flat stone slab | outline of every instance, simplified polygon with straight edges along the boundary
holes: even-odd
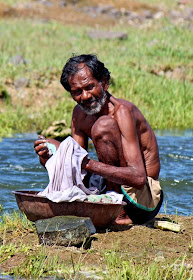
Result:
[[[90,237],[90,235],[94,234],[96,231],[91,219],[88,217],[65,216],[64,216],[57,216],[52,218],[39,220],[35,222],[37,232],[39,239],[40,244],[50,245],[69,246],[75,246],[79,247],[83,245]]]
[[[89,38],[94,39],[103,39],[110,40],[115,39],[124,40],[128,38],[128,35],[126,33],[120,32],[112,32],[106,31],[95,30],[88,32],[88,34],[87,34]]]

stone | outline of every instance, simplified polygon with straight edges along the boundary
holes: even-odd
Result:
[[[170,16],[173,18],[179,18],[183,15],[178,11],[176,10],[171,10],[170,12]]]
[[[16,87],[17,89],[20,88],[29,87],[30,81],[28,78],[22,77],[20,78],[19,78],[15,81],[14,82],[15,89]]]
[[[43,135],[47,138],[53,138],[60,141],[64,140],[67,137],[71,135],[71,130],[67,125],[65,120],[60,120],[62,121],[54,121],[48,128],[41,131],[38,133]]]
[[[112,32],[96,30],[95,30],[88,32],[88,37],[92,39],[105,39],[110,40],[115,39],[124,40],[128,38],[128,35],[126,33],[120,32]]]
[[[112,8],[113,10],[113,6],[111,5],[104,5],[102,6],[97,6],[97,12],[100,14],[106,14],[110,12],[111,10]]]
[[[193,19],[193,8],[186,8],[184,11],[184,19],[192,21]]]
[[[9,59],[9,62],[14,65],[25,64],[27,64],[27,62],[22,55],[18,54],[14,56]]]
[[[174,69],[172,74],[172,78],[175,79],[181,80],[185,80],[186,78],[185,68],[181,67],[183,68],[178,67]]]
[[[158,39],[154,38],[153,40],[148,42],[147,45],[152,46],[153,46],[159,43]]]
[[[191,4],[191,0],[180,0],[179,2],[178,0],[178,5],[187,5]]]
[[[52,218],[39,220],[35,222],[35,224],[40,244],[49,245],[70,246],[74,246],[79,247],[85,244],[88,246],[88,240],[92,240],[90,236],[96,232],[96,230],[90,218],[88,217],[65,216],[57,216]]]
[[[59,6],[62,7],[62,8],[67,6],[67,2],[65,0],[61,0],[60,2],[59,0]]]
[[[155,19],[160,19],[164,17],[164,13],[161,11],[158,12],[153,15],[154,20]]]
[[[52,7],[53,5],[54,4],[50,1],[46,0],[39,0],[38,3],[44,5],[48,7]]]
[[[152,11],[148,10],[144,10],[143,13],[144,17],[147,19],[152,19],[153,17]]]

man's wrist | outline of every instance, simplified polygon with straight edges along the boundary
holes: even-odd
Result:
[[[82,162],[81,168],[86,170],[86,167],[90,160],[88,157],[87,155],[86,158],[85,156]]]

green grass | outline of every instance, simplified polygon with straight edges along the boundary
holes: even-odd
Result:
[[[20,235],[30,231],[34,232],[35,230],[35,229],[32,223],[27,219],[25,215],[21,215],[20,212],[16,211],[11,212],[10,214],[6,213],[1,214],[0,219],[0,235],[2,236],[6,236],[6,232],[11,231],[13,231],[15,236],[20,236]],[[6,242],[2,237],[2,243],[5,244]]]
[[[88,53],[96,53],[101,61],[102,60],[112,73],[112,82],[109,91],[118,97],[127,99],[136,104],[145,116],[153,128],[179,128],[184,129],[189,128],[193,128],[192,96],[193,88],[193,66],[192,61],[193,55],[193,51],[190,47],[193,43],[193,33],[188,29],[186,25],[178,26],[173,25],[165,19],[155,22],[151,27],[135,28],[128,26],[117,26],[112,29],[118,31],[122,30],[128,34],[128,39],[120,41],[118,40],[92,40],[87,37],[88,27],[65,26],[55,22],[41,23],[37,21],[24,20],[0,20],[0,31],[1,35],[0,44],[0,61],[1,65],[0,74],[0,84],[7,89],[5,82],[9,78],[12,82],[19,77],[28,77],[35,84],[34,75],[42,75],[48,79],[54,75],[58,82],[63,67],[66,61],[73,53],[77,54]],[[63,101],[58,101],[57,108],[49,108],[38,113],[34,111],[31,119],[30,109],[21,108],[16,105],[7,107],[7,111],[1,112],[0,127],[0,135],[2,136],[15,132],[22,132],[41,129],[48,126],[52,120],[61,120],[65,114],[69,125],[73,104],[65,95]],[[174,69],[177,67],[184,67],[186,75],[186,80],[169,79],[164,76],[157,76],[151,73],[152,70],[170,69]],[[28,62],[26,65],[12,65],[8,60],[16,54],[22,54]],[[39,83],[38,87],[43,87]],[[64,103],[67,109],[63,107]]]
[[[90,279],[95,279],[95,277],[101,277],[96,279],[115,280],[169,280],[173,279],[178,280],[189,280],[193,279],[193,272],[186,264],[186,258],[188,261],[188,256],[181,257],[173,262],[171,258],[161,262],[152,260],[151,262],[147,262],[145,256],[141,258],[140,264],[135,258],[128,257],[129,255],[122,252],[119,243],[113,244],[111,249],[103,251],[103,247],[96,255],[96,249],[80,250],[78,260],[74,259],[73,254],[71,254],[71,258],[64,262],[59,256],[59,253],[65,254],[65,248],[59,247],[53,247],[54,254],[51,254],[52,250],[48,247],[37,244],[29,244],[24,241],[23,237],[30,233],[32,234],[36,234],[35,225],[24,216],[17,211],[9,213],[1,213],[0,220],[0,263],[3,267],[3,271],[1,268],[1,273],[14,276],[15,277],[38,279],[51,276],[61,279],[89,279],[85,277],[90,275]],[[102,265],[98,266],[87,266],[86,258],[94,254],[95,257],[103,258]],[[20,259],[20,264],[14,264],[12,258],[17,257],[18,255]],[[12,264],[11,266],[4,266],[4,263],[10,260]],[[189,248],[189,254],[192,254],[192,239]],[[10,232],[11,236],[12,240],[10,240]]]
[[[0,0],[0,3],[6,3],[6,4],[11,6],[20,3],[18,4],[30,2],[32,1],[28,0],[5,0],[7,1],[3,0]]]

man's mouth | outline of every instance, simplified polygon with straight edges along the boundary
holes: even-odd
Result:
[[[85,102],[81,102],[81,104],[83,107],[87,107],[88,108],[96,106],[97,101],[95,99],[90,101]]]

